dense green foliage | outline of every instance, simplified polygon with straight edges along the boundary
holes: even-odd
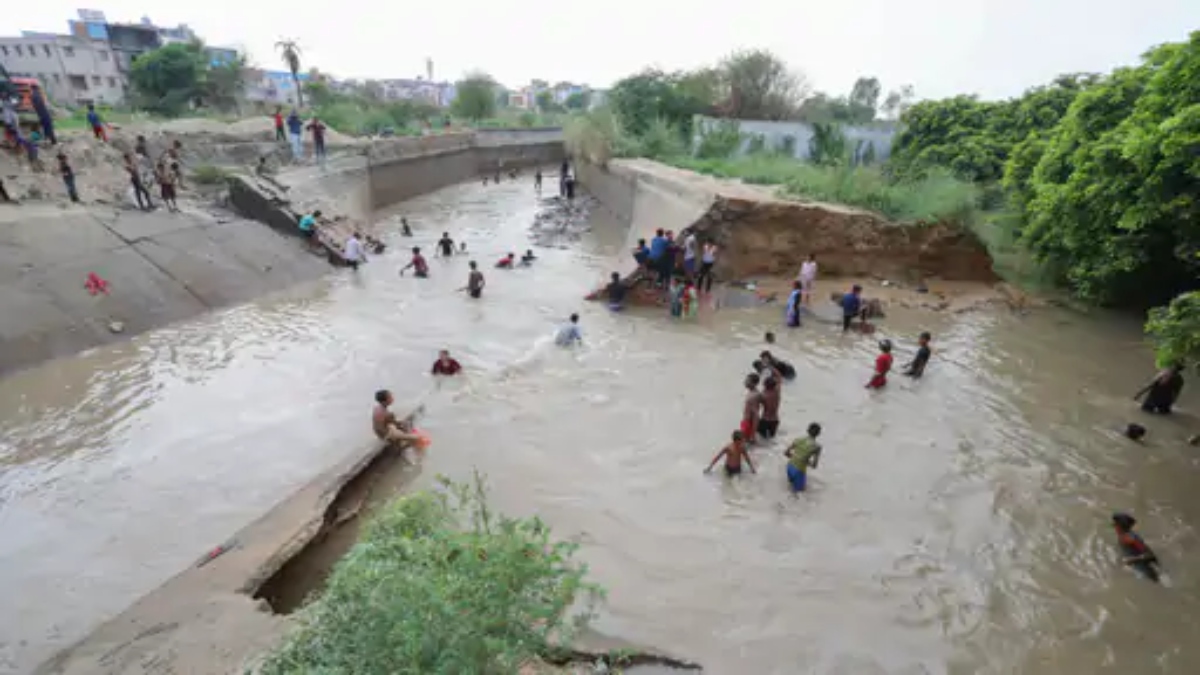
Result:
[[[1052,85],[1031,90],[1021,98],[996,102],[982,101],[972,96],[960,96],[944,100],[924,101],[909,107],[902,117],[902,126],[893,143],[891,162],[892,170],[898,174],[912,176],[934,167],[949,169],[962,178],[977,182],[999,181],[1004,175],[1005,165],[1014,147],[1031,136],[1046,132],[1057,125],[1078,93],[1096,78],[1089,75],[1061,76]]]
[[[515,672],[521,665],[564,644],[588,621],[590,605],[577,615],[570,612],[577,602],[596,598],[599,590],[584,581],[585,569],[572,560],[576,545],[552,541],[547,527],[536,519],[511,519],[490,512],[478,478],[473,486],[452,485],[444,480],[441,492],[412,494],[388,506],[372,520],[361,539],[334,570],[323,593],[300,610],[298,625],[278,651],[268,657],[262,669],[263,675],[323,674],[338,675],[461,674]]]
[[[923,102],[908,109],[894,147],[891,168],[899,176],[915,176],[938,166],[981,185],[1008,207],[1011,231],[1070,289],[1085,300],[1140,309],[1173,301],[1167,308],[1153,311],[1146,329],[1157,339],[1161,359],[1198,358],[1196,289],[1200,287],[1200,77],[1200,31],[1184,42],[1159,46],[1148,52],[1137,66],[1118,69],[1106,75],[1066,76],[1009,101],[985,102],[969,97]]]
[[[475,121],[494,116],[497,108],[497,84],[491,76],[481,72],[470,74],[456,84],[456,95],[452,105],[452,109],[455,115]]]
[[[171,44],[144,54],[134,61],[129,74],[136,106],[158,115],[177,116],[196,106],[208,106],[221,110],[235,110],[244,86],[245,60],[213,66],[204,51],[203,43],[196,42]]]

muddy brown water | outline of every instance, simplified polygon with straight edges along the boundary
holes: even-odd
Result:
[[[1149,372],[1136,321],[1044,310],[1022,317],[1000,314],[887,318],[881,331],[909,351],[908,335],[932,329],[938,351],[923,382],[894,381],[882,394],[864,391],[874,342],[818,323],[791,332],[780,328],[780,307],[732,308],[683,324],[646,309],[617,315],[579,299],[625,259],[627,228],[604,217],[570,248],[542,250],[535,268],[501,272],[489,267],[504,251],[525,249],[536,200],[525,182],[452,187],[404,205],[417,238],[391,237],[391,250],[355,275],[346,270],[289,293],[20,373],[0,382],[0,672],[25,672],[187,565],[357,447],[370,443],[371,393],[384,385],[395,390],[401,407],[423,400],[433,444],[414,483],[428,486],[439,473],[465,479],[475,467],[487,475],[497,509],[539,515],[574,541],[610,596],[596,627],[602,633],[700,661],[714,673],[1200,673],[1200,543],[1199,450],[1182,442],[1196,422],[1193,382],[1175,419],[1150,419],[1147,446],[1124,442],[1116,428],[1141,416],[1128,398]],[[797,366],[800,376],[784,389],[784,438],[815,420],[824,424],[826,453],[806,495],[787,495],[780,444],[755,451],[761,472],[733,482],[700,471],[738,422],[741,381],[769,326],[781,335],[777,350]],[[434,260],[428,281],[396,276],[411,241],[431,250],[443,229],[466,239],[489,279],[482,303],[454,293],[466,280],[465,260]],[[1134,511],[1168,571],[1163,587],[1142,581],[1118,565],[1106,517],[1115,507]],[[426,374],[438,347],[449,347],[468,369],[460,380],[436,383]],[[572,352],[553,347],[552,332],[572,310],[581,312],[585,346]]]

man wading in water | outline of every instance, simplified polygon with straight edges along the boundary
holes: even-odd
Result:
[[[455,254],[455,250],[454,241],[449,237],[448,232],[444,232],[442,238],[437,242],[440,252],[443,257],[449,257]]]
[[[1143,411],[1160,414],[1171,414],[1173,406],[1181,392],[1184,384],[1183,371],[1185,366],[1177,363],[1159,373],[1154,380],[1135,395],[1134,399],[1138,400],[1145,396],[1141,406]]]
[[[467,285],[459,290],[468,292],[469,296],[476,299],[480,298],[483,289],[485,285],[485,280],[483,274],[477,268],[477,263],[470,260],[469,265],[470,270]]]
[[[744,384],[747,393],[744,400],[743,417],[740,428],[742,436],[747,443],[754,443],[759,417],[759,411],[762,404],[762,397],[757,388],[760,381],[759,375],[753,373],[746,376]]]

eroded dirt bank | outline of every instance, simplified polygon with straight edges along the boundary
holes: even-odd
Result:
[[[779,199],[770,189],[710,177],[647,160],[614,160],[606,168],[586,167],[579,172],[585,187],[612,211],[634,220],[635,236],[647,237],[658,227],[680,231],[689,226],[703,239],[713,239],[721,248],[716,267],[717,277],[726,281],[759,276],[793,277],[809,254],[816,255],[823,275],[874,277],[908,281],[937,278],[952,281],[997,282],[987,250],[972,233],[962,227],[945,223],[898,225],[875,213],[839,205]],[[654,222],[638,218],[638,202],[647,191],[666,196],[700,210],[701,215],[692,222]]]

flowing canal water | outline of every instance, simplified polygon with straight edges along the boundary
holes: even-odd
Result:
[[[923,382],[897,379],[881,394],[864,391],[875,341],[815,323],[789,333],[780,328],[779,308],[726,309],[683,324],[646,309],[615,315],[580,299],[613,269],[625,269],[628,226],[596,217],[594,229],[569,249],[544,249],[533,269],[492,270],[494,258],[525,249],[536,205],[528,180],[496,186],[460,185],[406,203],[402,212],[418,230],[413,240],[389,232],[390,250],[355,274],[343,270],[314,285],[29,370],[0,382],[0,597],[0,671],[24,672],[134,601],[358,447],[369,445],[372,392],[385,386],[397,393],[398,408],[424,401],[433,445],[414,484],[429,485],[438,473],[465,479],[475,467],[487,476],[498,510],[541,515],[562,536],[578,540],[595,579],[610,590],[598,631],[700,661],[713,673],[1200,673],[1200,553],[1197,449],[1183,443],[1194,418],[1143,419],[1129,397],[1150,373],[1136,322],[1043,310],[1024,317],[986,313],[886,320],[881,331],[898,342],[902,363],[918,330],[933,330],[937,351]],[[819,420],[826,452],[807,493],[794,500],[786,489],[782,443],[754,451],[761,472],[732,482],[700,472],[739,421],[743,378],[769,327],[781,335],[776,350],[796,365],[800,376],[784,388],[783,439]],[[1140,580],[1118,564],[1107,516],[1116,508],[1134,511],[1168,571],[1162,587]],[[443,230],[466,241],[489,279],[482,302],[465,299],[466,260],[433,260],[430,280],[397,277],[411,241],[430,251]],[[438,348],[450,348],[470,373],[460,380],[436,384],[427,373]],[[572,310],[582,313],[583,349],[557,350],[552,333]],[[1146,446],[1126,442],[1118,429],[1133,419],[1151,428]]]

